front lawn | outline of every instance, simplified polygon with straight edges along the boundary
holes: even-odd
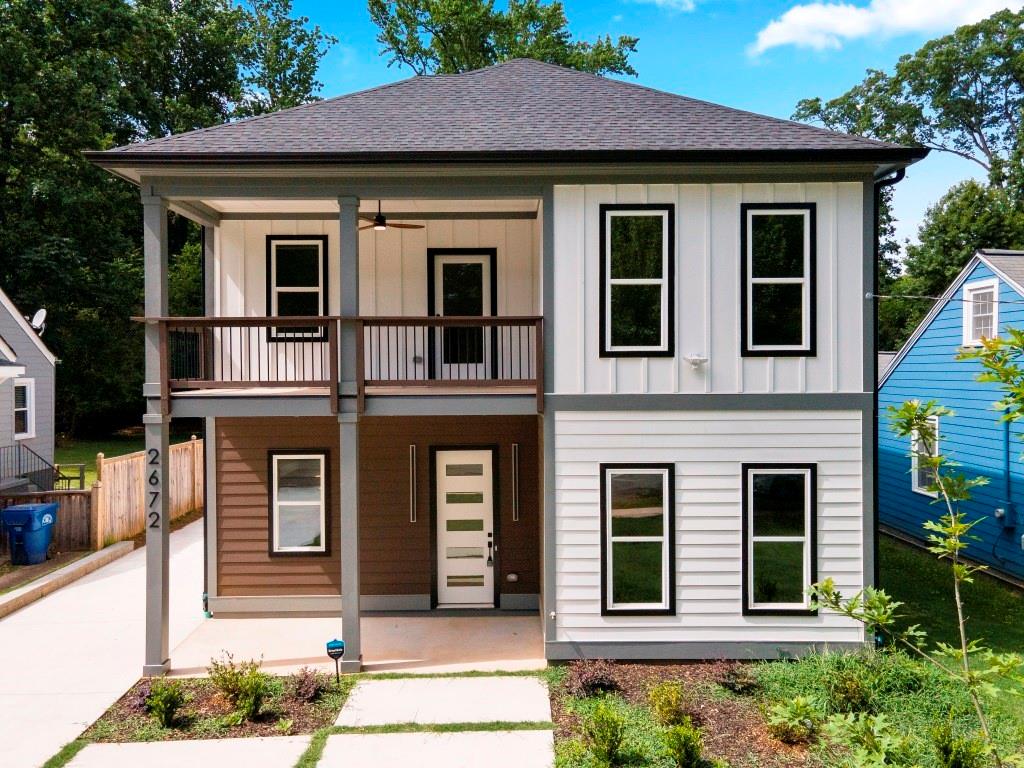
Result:
[[[106,459],[144,450],[145,440],[141,434],[117,435],[102,439],[61,438],[55,448],[55,464],[85,464],[85,488],[89,489],[96,479],[96,458],[98,453],[103,453]],[[171,444],[190,440],[190,435],[172,435]]]

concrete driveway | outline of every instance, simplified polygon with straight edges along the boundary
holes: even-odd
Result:
[[[140,549],[0,621],[0,766],[27,768],[41,764],[98,717],[140,676],[143,663],[145,574],[144,549]],[[172,649],[203,621],[202,608],[203,556],[202,521],[196,521],[171,535],[170,645]]]

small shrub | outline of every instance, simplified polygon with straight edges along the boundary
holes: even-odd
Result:
[[[237,706],[241,692],[244,678],[254,671],[259,671],[261,662],[250,660],[236,663],[231,653],[225,652],[222,661],[212,659],[207,669],[210,680],[232,706]]]
[[[594,660],[588,659],[572,662],[564,682],[564,689],[570,696],[581,698],[619,691],[619,686],[614,677],[614,665],[606,660]]]
[[[685,691],[682,683],[675,681],[663,681],[653,686],[648,693],[648,704],[656,720],[663,726],[672,726],[681,724],[687,719],[684,711],[685,699]]]
[[[177,681],[158,678],[151,683],[151,689],[146,701],[147,711],[165,728],[170,728],[174,725],[178,711],[183,705],[185,701],[185,695],[181,684]]]
[[[250,667],[242,677],[237,699],[235,703],[236,711],[241,715],[243,719],[253,721],[260,715],[264,703],[272,694],[270,675],[262,671],[257,667]]]
[[[276,727],[279,732],[285,735],[289,734],[294,724],[294,720],[292,719],[281,718],[276,724]]]
[[[308,667],[303,667],[289,678],[288,687],[289,694],[294,700],[310,704],[318,700],[324,691],[323,678],[318,672]]]
[[[872,674],[873,670],[868,670],[862,666],[837,670],[823,681],[827,711],[831,713],[857,713],[874,711],[874,702],[872,680],[876,675]]]
[[[774,705],[769,712],[768,725],[769,732],[776,738],[786,744],[799,744],[811,741],[817,730],[819,715],[809,700],[801,695],[790,700]]]
[[[693,725],[689,718],[684,717],[680,722],[669,727],[663,734],[663,740],[667,751],[674,765],[678,768],[702,768],[705,764],[702,757],[703,751],[703,741],[701,731]]]
[[[722,758],[712,758],[706,761],[707,768],[731,768],[730,763],[726,759]]]
[[[720,686],[739,695],[747,695],[756,691],[760,687],[757,675],[752,665],[736,664],[729,667],[717,681]]]
[[[982,738],[974,734],[964,735],[955,735],[951,722],[947,721],[945,724],[932,728],[931,739],[941,768],[983,768],[989,764],[989,752]]]
[[[601,766],[619,766],[623,761],[622,749],[626,731],[624,718],[607,702],[599,702],[593,712],[584,720],[582,728],[583,736],[595,761]]]
[[[884,715],[859,714],[832,715],[826,724],[825,730],[831,739],[849,750],[856,765],[873,766],[896,766],[909,765],[911,761],[911,747],[909,739],[900,734],[890,723]]]
[[[133,689],[128,699],[128,704],[131,710],[139,714],[148,714],[149,710],[148,700],[152,690],[152,679],[146,677]]]

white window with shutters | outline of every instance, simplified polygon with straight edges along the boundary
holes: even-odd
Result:
[[[29,439],[35,437],[35,421],[34,417],[35,403],[34,380],[30,379],[16,379],[14,385],[14,439]]]

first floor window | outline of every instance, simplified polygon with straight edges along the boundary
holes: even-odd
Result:
[[[674,206],[670,204],[606,204],[600,206],[601,342],[600,355],[605,356],[669,356],[673,355]]]
[[[603,614],[673,614],[675,609],[674,568],[674,466],[670,464],[605,464],[601,466],[602,550]]]
[[[815,499],[816,495],[816,465],[778,464],[743,464],[744,564],[744,612],[749,614],[764,613],[810,613],[807,588],[817,580]]]
[[[934,489],[936,478],[935,467],[920,459],[922,455],[934,458],[939,457],[939,420],[937,416],[931,416],[928,420],[931,427],[931,435],[922,436],[916,430],[911,437],[911,466],[912,488],[915,492],[937,498],[937,493]]]
[[[276,554],[295,553],[327,553],[327,511],[326,452],[277,452],[270,455],[271,488],[270,492],[271,552]]]
[[[815,204],[742,204],[741,209],[742,279],[742,355],[813,355],[815,334]]]
[[[968,346],[980,346],[983,339],[990,339],[998,335],[998,293],[999,285],[997,279],[987,279],[964,284],[963,319],[963,345]]]
[[[267,315],[273,317],[319,317],[327,314],[327,290],[328,280],[326,236],[267,236]],[[281,326],[272,330],[271,340],[291,339],[324,340],[323,329],[318,327]]]
[[[30,379],[17,379],[14,383],[14,435],[16,439],[25,439],[34,437],[35,428],[34,421],[34,381]]]

